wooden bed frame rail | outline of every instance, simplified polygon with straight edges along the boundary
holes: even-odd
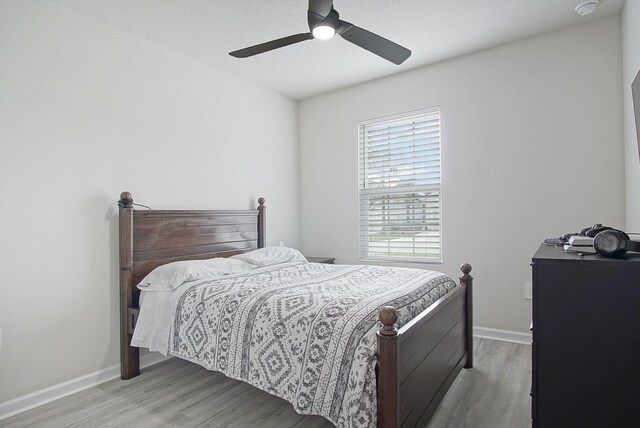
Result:
[[[378,428],[419,427],[425,426],[462,368],[473,368],[472,278],[470,265],[466,263],[460,266],[463,274],[457,286],[401,328],[396,329],[397,313],[395,308],[386,305],[380,310],[379,319],[382,325],[377,334],[377,386]],[[264,198],[258,198],[258,209],[230,211],[195,210],[135,211],[131,193],[123,192],[119,199],[120,322],[121,379],[129,379],[140,374],[139,349],[130,345],[136,319],[139,312],[137,284],[155,267],[174,261],[206,259],[214,257],[226,257],[264,247],[266,242],[266,210]]]

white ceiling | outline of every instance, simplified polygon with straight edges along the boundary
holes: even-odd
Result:
[[[342,19],[381,35],[412,50],[412,56],[400,66],[394,65],[338,37],[327,41],[311,40],[246,59],[229,57],[228,52],[288,35],[308,31],[306,16],[307,0],[130,0],[51,0],[101,21],[267,87],[298,100],[359,83],[561,28],[620,13],[625,0],[600,0],[600,7],[589,17],[579,17],[573,10],[580,0],[335,0],[334,6]]]

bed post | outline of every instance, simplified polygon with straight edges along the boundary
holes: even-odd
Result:
[[[128,324],[129,315],[127,310],[132,306],[133,300],[132,283],[133,251],[133,200],[130,192],[122,192],[118,201],[119,211],[119,259],[120,267],[119,271],[120,285],[120,340],[121,374],[121,379],[129,379],[136,376],[140,373],[139,364],[139,348],[130,346],[132,334],[129,333]]]
[[[398,373],[397,369],[398,347],[398,331],[395,326],[398,316],[395,308],[388,306],[384,306],[379,313],[379,319],[383,326],[377,333],[377,355],[378,361],[377,392],[378,401],[377,418],[377,428],[396,428],[398,425]]]
[[[463,263],[460,268],[463,274],[460,278],[460,285],[466,287],[466,302],[465,306],[466,318],[466,325],[467,357],[464,368],[473,368],[473,278],[470,274],[472,267],[469,263]]]
[[[258,219],[257,223],[258,233],[258,240],[257,244],[258,248],[262,248],[266,246],[265,237],[266,239],[266,213],[265,198],[261,197],[258,200],[259,205],[258,208]]]

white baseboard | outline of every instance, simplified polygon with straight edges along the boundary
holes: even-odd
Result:
[[[503,330],[483,327],[474,327],[473,329],[475,337],[515,343],[522,344],[531,345],[532,338],[531,333],[526,333],[507,330]]]
[[[120,365],[116,365],[62,383],[0,403],[0,420],[2,420],[34,408],[86,389],[117,378],[120,376]],[[172,357],[165,357],[158,353],[151,353],[141,357],[140,364],[142,368],[151,366]]]

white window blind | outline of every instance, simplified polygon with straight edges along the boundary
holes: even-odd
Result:
[[[379,120],[361,123],[359,127],[359,246],[361,259],[373,259],[442,262],[441,241],[441,209],[440,110],[435,108]]]

